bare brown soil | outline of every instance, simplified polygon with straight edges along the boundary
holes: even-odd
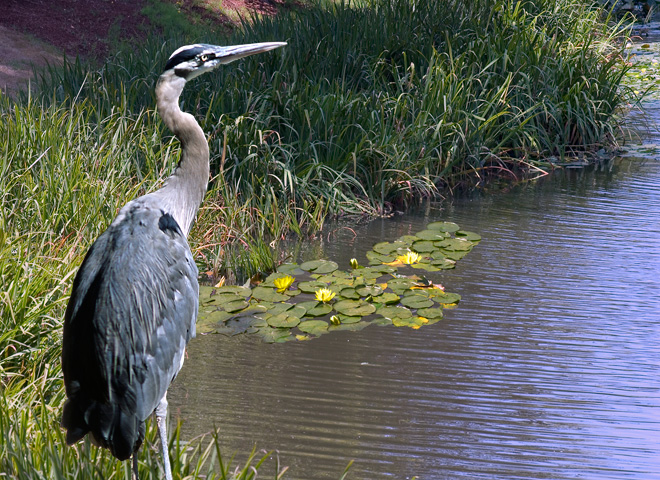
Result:
[[[140,13],[147,0],[2,0],[0,10],[0,89],[9,95],[25,87],[32,75],[32,66],[40,67],[46,64],[61,62],[63,55],[102,58],[108,53],[109,38],[136,39],[148,31],[147,19]],[[273,15],[281,5],[281,0],[224,0],[222,4],[225,11],[256,12]],[[225,25],[231,21],[224,15],[207,10],[192,0],[170,0],[184,11],[191,12]]]

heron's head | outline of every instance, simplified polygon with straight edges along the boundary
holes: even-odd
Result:
[[[206,72],[213,70],[220,65],[229,63],[235,60],[258,53],[265,52],[286,45],[286,42],[265,42],[259,43],[231,46],[219,46],[204,44],[196,44],[183,46],[176,50],[170,57],[164,69],[164,73],[171,71],[177,76],[182,78],[187,81]]]

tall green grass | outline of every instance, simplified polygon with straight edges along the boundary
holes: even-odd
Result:
[[[376,0],[355,5],[339,3],[322,8],[311,7],[272,17],[254,17],[231,37],[154,39],[137,48],[123,50],[99,70],[90,73],[84,64],[70,64],[43,77],[42,92],[56,92],[61,101],[82,97],[92,102],[102,117],[115,108],[137,113],[154,105],[152,87],[160,67],[173,49],[186,42],[240,43],[273,40],[288,40],[287,48],[252,58],[195,81],[184,94],[184,106],[195,112],[210,135],[215,172],[222,170],[227,184],[217,197],[228,191],[245,197],[259,210],[292,205],[299,223],[317,225],[317,219],[305,218],[308,200],[322,205],[330,213],[381,214],[388,203],[401,204],[438,193],[440,189],[477,183],[490,171],[503,167],[524,170],[530,166],[551,168],[550,162],[595,151],[610,142],[617,127],[616,113],[628,100],[619,85],[627,67],[621,60],[621,43],[614,42],[623,32],[604,23],[601,12],[583,1],[443,0]],[[271,192],[266,199],[252,192]]]
[[[216,275],[232,273],[237,280],[273,266],[279,260],[270,245],[291,231],[302,235],[319,230],[329,215],[376,215],[458,187],[474,185],[503,170],[524,175],[526,170],[554,168],[549,162],[594,151],[611,143],[628,96],[619,84],[628,67],[621,61],[621,28],[608,26],[602,12],[579,0],[473,0],[376,0],[297,9],[274,17],[253,17],[229,38],[153,38],[123,48],[99,68],[75,59],[40,73],[37,91],[16,100],[0,97],[0,447],[0,471],[14,478],[126,478],[127,470],[106,453],[86,444],[67,449],[58,423],[63,396],[59,359],[62,319],[74,273],[88,247],[127,200],[156,188],[171,172],[179,157],[179,144],[164,128],[154,110],[153,85],[170,52],[182,44],[202,41],[223,44],[286,39],[288,47],[241,61],[191,82],[182,97],[183,108],[195,114],[208,134],[211,149],[213,180],[190,240],[201,269]],[[173,435],[175,478],[196,478],[210,472],[224,479],[228,474],[213,441],[184,444]],[[145,479],[158,474],[158,463],[148,447],[140,453]]]

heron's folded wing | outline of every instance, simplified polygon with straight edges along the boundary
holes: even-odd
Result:
[[[105,390],[96,400],[119,401],[126,410],[135,411],[141,421],[151,414],[181,367],[186,343],[194,336],[198,304],[197,270],[186,240],[174,218],[161,210],[139,202],[132,202],[120,220],[113,223],[91,248],[77,276],[65,321],[65,341],[63,347],[63,366],[66,383],[77,382],[78,386],[89,385]],[[88,377],[99,374],[96,380]]]

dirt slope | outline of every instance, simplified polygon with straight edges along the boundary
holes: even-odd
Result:
[[[107,47],[106,41],[111,30],[119,31],[121,35],[133,36],[138,33],[145,20],[139,13],[146,0],[3,0],[2,13],[0,17],[0,88],[9,94],[25,86],[32,73],[32,65],[41,66],[48,62],[59,62],[65,52],[68,56],[84,55],[102,55]]]
[[[0,11],[0,90],[9,94],[25,88],[32,74],[32,65],[38,66],[61,61],[62,56],[102,57],[108,53],[108,37],[139,38],[147,24],[147,20],[140,12],[149,0],[2,0]],[[256,11],[260,13],[275,14],[284,0],[223,0],[222,5],[224,10]],[[176,4],[185,11],[198,14],[201,9],[198,2],[191,0],[176,0]],[[226,24],[229,20],[220,13],[214,15],[218,22]],[[207,13],[201,12],[207,19]]]

